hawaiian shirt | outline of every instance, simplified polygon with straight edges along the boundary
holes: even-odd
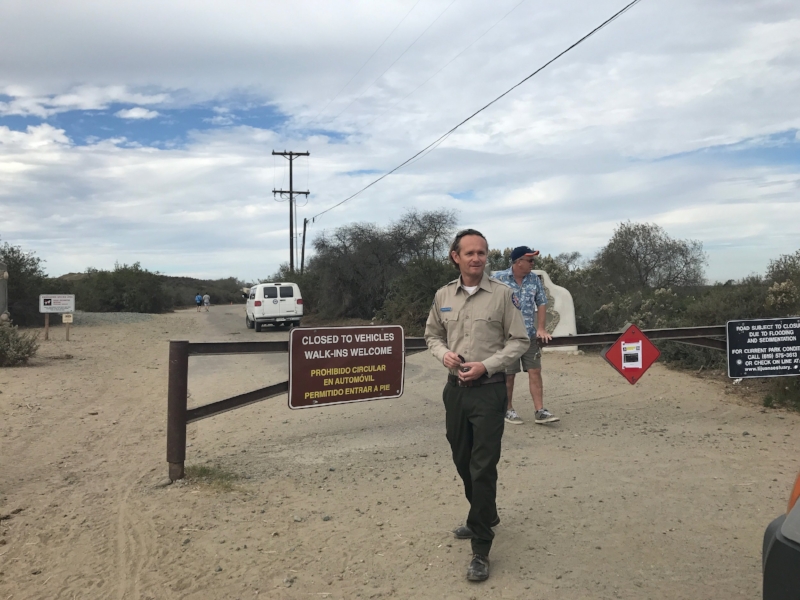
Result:
[[[529,273],[523,280],[522,285],[518,284],[515,279],[511,267],[505,270],[494,272],[491,276],[509,286],[514,292],[518,300],[528,334],[531,339],[536,338],[537,311],[537,307],[548,304],[543,284],[537,274],[533,272]]]

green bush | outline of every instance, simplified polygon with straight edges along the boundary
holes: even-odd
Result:
[[[683,302],[683,309],[673,314],[673,318],[670,326],[694,326],[723,325],[730,320],[767,318],[783,316],[780,310],[768,303],[769,288],[766,281],[759,276],[753,275],[736,282],[732,281],[703,288],[696,293],[686,297]],[[666,363],[690,369],[709,368],[725,369],[727,357],[724,352],[671,342],[666,342],[658,345],[662,352],[662,358]]]
[[[26,252],[19,246],[13,246],[5,242],[0,248],[0,261],[6,264],[9,275],[8,284],[8,308],[12,319],[17,325],[29,326],[37,324],[41,319],[38,310],[39,294],[48,292],[42,288],[47,276],[42,267],[42,261],[31,252]]]
[[[776,377],[771,379],[768,386],[769,392],[764,400],[764,406],[768,406],[768,399],[771,406],[777,406],[800,410],[800,377]]]
[[[644,223],[633,223],[629,221],[618,225],[607,245],[599,251],[592,260],[592,264],[602,275],[606,281],[615,285],[617,289],[625,292],[647,288],[652,289],[684,287],[704,284],[704,266],[706,258],[701,242],[694,240],[677,240],[670,237],[665,230],[656,224]]]
[[[38,332],[20,333],[17,327],[7,326],[0,326],[0,367],[9,367],[27,363],[29,359],[35,355],[39,347],[38,342]]]
[[[199,291],[202,295],[208,293],[211,298],[212,305],[225,304],[240,304],[244,303],[241,289],[246,286],[245,282],[232,277],[210,280],[206,280],[187,277],[179,277],[159,275],[165,295],[165,303],[171,308],[189,306],[193,306],[195,296]]]
[[[422,336],[434,295],[439,288],[457,277],[458,273],[448,261],[426,258],[411,260],[403,274],[393,281],[387,298],[377,316],[382,320],[395,324],[403,325],[406,336]]]
[[[407,273],[411,265],[418,261],[431,260],[444,263],[456,223],[455,213],[445,210],[421,212],[411,210],[385,228],[369,223],[355,223],[339,227],[332,231],[323,231],[313,242],[314,256],[305,264],[305,274],[289,273],[284,265],[269,281],[291,281],[298,284],[308,305],[306,309],[326,318],[348,318],[371,319],[383,311],[387,299],[395,289],[395,282]],[[432,291],[425,302],[429,308],[433,295]],[[424,276],[423,270],[415,272],[414,276]],[[429,282],[425,281],[425,289],[430,289]]]
[[[113,271],[103,271],[95,269],[87,269],[87,276],[74,282],[73,286],[76,297],[77,308],[89,312],[123,312],[160,313],[172,308],[172,296],[163,288],[161,275],[144,270],[138,262],[132,265],[116,264]]]

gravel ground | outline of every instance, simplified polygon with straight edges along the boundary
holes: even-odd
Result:
[[[88,312],[76,311],[74,314],[74,325],[87,326],[91,326],[132,323],[136,323],[148,321],[153,319],[155,315],[140,313],[114,312]]]
[[[547,404],[563,421],[546,427],[533,424],[533,403],[524,384],[514,400],[525,424],[505,427],[498,485],[500,523],[491,553],[491,579],[477,586],[464,579],[471,545],[453,538],[452,529],[464,521],[468,505],[447,444],[441,396],[445,369],[427,352],[407,357],[402,398],[293,411],[280,396],[188,425],[186,463],[195,473],[180,484],[166,485],[165,429],[170,339],[237,341],[288,340],[287,330],[246,330],[241,307],[222,306],[200,313],[193,309],[160,315],[90,315],[98,318],[149,319],[145,322],[74,328],[69,343],[59,330],[28,366],[0,371],[0,600],[80,599],[241,600],[438,600],[546,598],[550,600],[723,600],[760,598],[763,528],[785,509],[791,484],[800,468],[800,415],[753,404],[727,380],[702,379],[657,363],[632,387],[597,355],[548,354],[543,374]],[[289,369],[287,353],[191,357],[187,390],[193,407],[287,380]]]

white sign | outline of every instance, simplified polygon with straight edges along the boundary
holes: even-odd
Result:
[[[75,296],[70,294],[42,294],[39,298],[39,309],[40,313],[73,313],[75,310]]]
[[[623,342],[621,346],[622,352],[622,368],[624,369],[631,368],[642,369],[642,344],[641,340],[636,342]]]
[[[72,324],[73,322],[73,314],[68,314],[64,313],[66,314],[62,314],[61,319],[62,319],[62,323],[67,324]]]

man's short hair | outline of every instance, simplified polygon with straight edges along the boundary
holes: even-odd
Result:
[[[452,264],[458,269],[458,265],[452,257],[452,253],[460,254],[460,242],[463,237],[470,235],[474,235],[483,238],[486,243],[487,249],[488,252],[488,242],[482,233],[474,229],[465,229],[458,232],[450,246],[450,250],[448,256]]]

